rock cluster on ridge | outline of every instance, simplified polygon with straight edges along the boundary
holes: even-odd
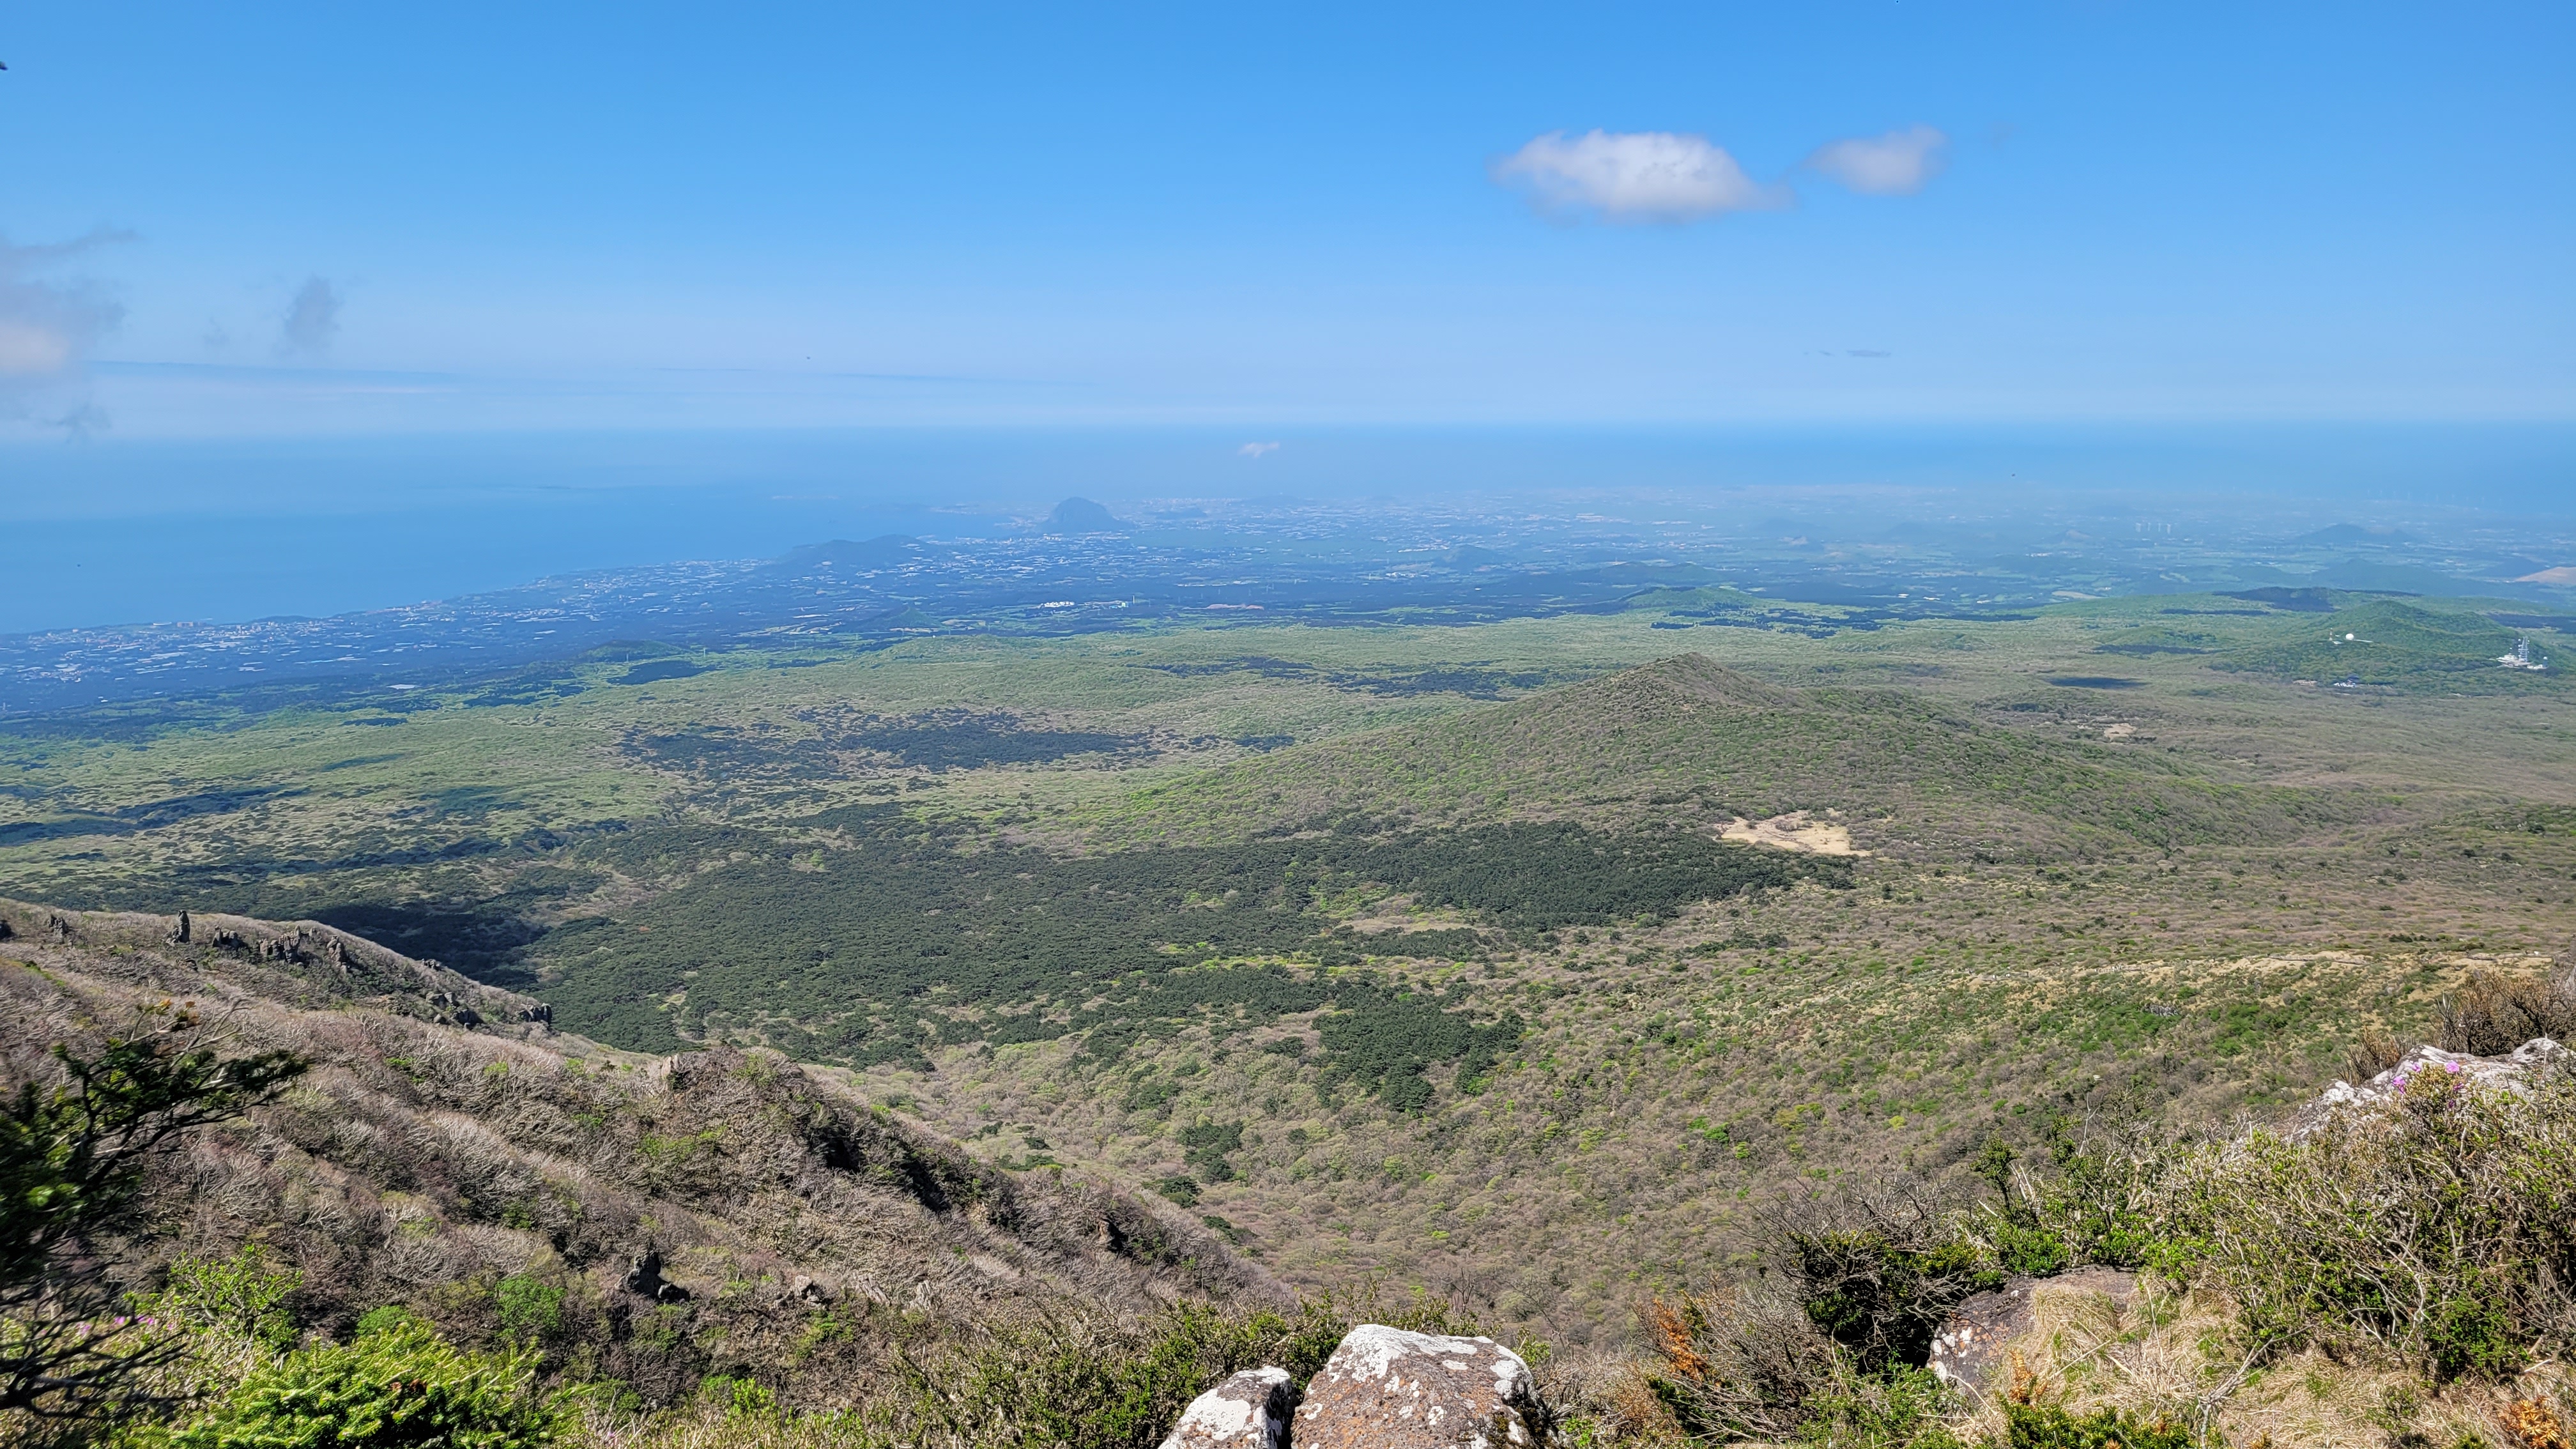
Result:
[[[2436,1073],[2471,1085],[2523,1092],[2546,1071],[2576,1069],[2576,1054],[2549,1037],[2534,1038],[2506,1056],[2485,1057],[2450,1052],[2430,1046],[2419,1046],[2406,1053],[2395,1066],[2358,1086],[2338,1079],[2292,1117],[2284,1133],[2292,1142],[2307,1139],[2346,1109],[2381,1104],[2396,1099],[2409,1083]]]
[[[1292,1402],[1291,1375],[1274,1365],[1236,1372],[1193,1400],[1183,1413],[1159,1449],[1285,1449]]]
[[[1293,1422],[1293,1443],[1300,1449],[1500,1449],[1541,1444],[1534,1387],[1528,1367],[1518,1355],[1487,1338],[1423,1334],[1366,1323],[1350,1331],[1309,1386]]]
[[[1488,1338],[1426,1334],[1366,1323],[1347,1332],[1298,1403],[1287,1371],[1269,1366],[1235,1373],[1190,1402],[1160,1449],[1384,1449],[1535,1449],[1545,1442],[1545,1422],[1526,1361]]]

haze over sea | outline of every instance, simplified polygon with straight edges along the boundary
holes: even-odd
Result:
[[[2161,518],[2200,517],[2246,537],[2286,536],[2336,522],[2425,527],[2429,519],[2563,531],[2575,512],[2563,469],[2576,428],[2553,424],[2036,425],[1666,428],[1303,428],[1263,434],[1281,446],[1247,456],[1242,427],[768,430],[41,442],[5,450],[14,585],[0,594],[0,633],[167,620],[221,621],[372,609],[505,587],[556,574],[685,560],[771,557],[803,544],[893,532],[967,538],[1028,525],[1069,494],[1135,509],[1265,497],[1492,512],[1606,510],[1648,501],[1742,530],[1789,518],[1821,536],[1865,540],[1903,518],[2037,519],[2053,510],[2153,505]]]

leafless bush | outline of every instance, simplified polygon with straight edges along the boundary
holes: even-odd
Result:
[[[1786,1442],[1808,1416],[1808,1404],[1834,1387],[1838,1353],[1793,1300],[1755,1288],[1729,1284],[1705,1294],[1653,1299],[1639,1310],[1661,1364],[1654,1380],[1656,1394],[1689,1434],[1722,1443],[1743,1440]]]
[[[2349,1080],[2358,1083],[2367,1083],[2381,1073],[2392,1070],[2403,1057],[2406,1049],[2395,1037],[2376,1027],[2365,1030],[2361,1040],[2348,1050],[2346,1069]]]
[[[2448,1051],[2487,1056],[2507,1054],[2538,1036],[2564,1041],[2576,1032],[2576,968],[2552,978],[2508,977],[2485,971],[2476,972],[2443,1005],[2436,1045]]]
[[[1958,1230],[1963,1205],[1908,1185],[1880,1194],[1814,1197],[1772,1212],[1768,1226],[1782,1245],[1781,1264],[1807,1317],[1867,1370],[1924,1363],[1933,1334],[1950,1309],[1967,1295],[2000,1282]]]

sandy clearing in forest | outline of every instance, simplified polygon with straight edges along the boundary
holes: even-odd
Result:
[[[1853,848],[1848,829],[1840,824],[1813,820],[1803,810],[1753,823],[1739,816],[1720,832],[1725,839],[1800,852],[1842,856],[1867,856],[1869,852]]]

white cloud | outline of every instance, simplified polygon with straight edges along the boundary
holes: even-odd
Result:
[[[1282,446],[1280,442],[1272,441],[1270,442],[1250,442],[1241,446],[1238,451],[1241,456],[1256,459],[1277,450]]]
[[[55,374],[67,368],[74,353],[73,339],[61,331],[36,324],[0,318],[0,377],[29,377]]]
[[[282,321],[278,350],[290,354],[318,354],[327,350],[339,327],[338,316],[343,303],[329,281],[319,276],[311,276],[297,293]]]
[[[1556,131],[1535,138],[1493,168],[1496,181],[1526,187],[1537,205],[1553,212],[1595,212],[1608,220],[1681,222],[1732,211],[1771,208],[1789,204],[1785,189],[1756,184],[1727,152],[1700,136],[1668,132],[1608,132],[1596,129],[1575,138]]]
[[[19,246],[0,239],[0,378],[41,382],[74,370],[93,344],[120,322],[123,310],[88,282],[53,283],[36,280],[32,274],[100,246],[127,239],[121,234],[100,231],[67,243]]]
[[[1947,136],[1929,125],[1914,125],[1874,137],[1848,138],[1831,142],[1815,151],[1805,163],[1856,192],[1871,195],[1911,195],[1918,191],[1946,165]]]
[[[60,282],[41,280],[35,274],[101,246],[128,239],[125,234],[102,230],[66,243],[19,246],[0,240],[0,419],[34,418],[74,433],[87,433],[105,425],[105,417],[79,397],[85,374],[83,365],[94,345],[121,322],[124,310],[93,283],[80,279]],[[45,417],[55,406],[68,408],[57,417]]]

